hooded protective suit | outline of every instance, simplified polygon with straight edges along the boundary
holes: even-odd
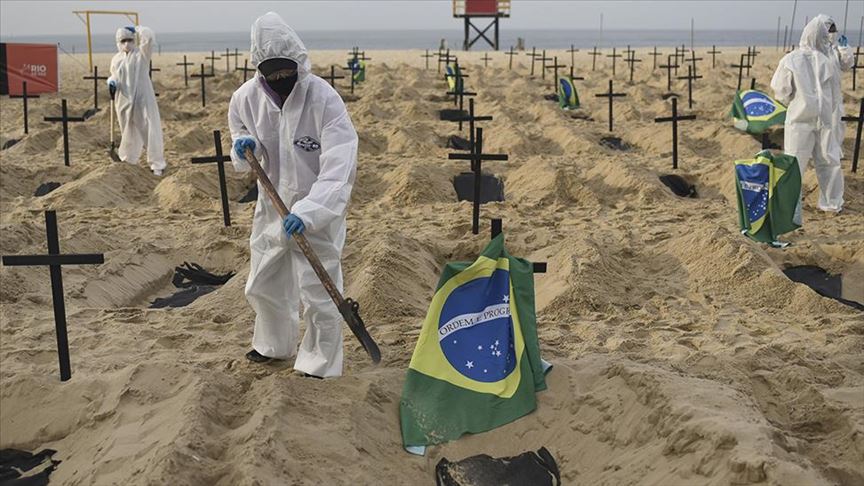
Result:
[[[776,99],[787,106],[784,136],[784,149],[786,153],[797,157],[802,176],[812,158],[820,188],[819,208],[826,211],[841,211],[843,203],[844,184],[841,164],[844,125],[841,119],[843,111],[841,85],[841,71],[852,66],[851,50],[833,45],[829,37],[829,26],[834,23],[827,15],[819,15],[809,22],[803,31],[800,42],[800,48],[783,57],[770,83]]]
[[[337,286],[342,289],[341,255],[346,235],[346,215],[356,171],[358,138],[341,97],[326,81],[312,74],[306,49],[296,34],[277,14],[270,12],[254,21],[251,37],[251,62],[255,66],[268,59],[287,58],[298,64],[298,80],[284,104],[276,93],[269,88],[260,72],[241,86],[231,97],[228,117],[232,139],[249,136],[256,140],[255,155],[265,160],[264,169],[291,212],[301,218],[306,227],[306,236]],[[266,357],[285,359],[297,354],[294,369],[316,376],[325,377],[341,375],[343,357],[341,316],[297,245],[283,234],[281,218],[263,190],[259,190],[250,241],[251,267],[245,291],[248,300],[256,312],[253,348]],[[305,311],[306,332],[298,352],[299,316],[301,300]],[[232,162],[238,171],[250,171],[249,164],[232,149]]]
[[[119,157],[124,161],[136,165],[145,145],[147,150],[148,161],[152,170],[161,172],[166,166],[163,151],[163,140],[161,120],[152,83],[149,77],[149,64],[152,52],[152,44],[155,38],[152,30],[146,27],[136,27],[140,40],[139,45],[125,53],[120,42],[125,39],[134,39],[135,34],[125,28],[118,29],[115,36],[119,52],[112,58],[108,83],[116,82],[117,86],[115,101],[115,107],[122,137],[118,152]]]

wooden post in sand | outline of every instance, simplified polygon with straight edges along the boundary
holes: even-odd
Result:
[[[669,55],[667,58],[667,64],[658,66],[667,70],[667,91],[671,91],[671,87],[672,71],[673,68],[677,70],[678,65],[676,60],[676,64],[672,64],[672,60],[673,56]]]
[[[856,174],[859,160],[862,137],[862,125],[864,125],[864,97],[860,101],[859,113],[858,117],[846,116],[842,117],[842,121],[853,121],[857,122],[856,136],[855,141],[852,165],[851,171]]]
[[[653,51],[649,54],[653,57],[652,71],[656,69],[657,65],[656,60],[658,56],[662,56],[663,54],[657,51],[657,49],[655,45]]]
[[[519,54],[514,51],[514,49],[512,45],[507,53],[504,54],[508,56],[508,70],[512,70],[513,57]]]
[[[62,122],[63,141],[64,159],[64,163],[66,166],[70,166],[70,156],[69,143],[68,122],[81,122],[85,121],[85,117],[68,117],[67,100],[62,98],[61,107],[61,117],[44,117],[44,121],[51,122]]]
[[[449,160],[467,160],[471,161],[471,166],[474,173],[474,191],[472,215],[472,234],[479,234],[479,218],[482,174],[482,161],[507,161],[509,157],[505,154],[483,154],[483,129],[478,127],[476,130],[475,142],[470,153],[466,154],[460,153],[452,154],[448,154]]]
[[[211,76],[215,75],[215,60],[217,60],[221,59],[221,57],[215,56],[215,51],[211,50],[211,56],[207,57],[205,57],[205,60],[210,60],[211,64],[211,68],[210,73]]]
[[[741,54],[739,64],[732,64],[731,67],[738,68],[738,77],[737,90],[739,91],[741,90],[741,86],[743,71],[742,69],[746,67],[749,71],[750,65],[744,63],[745,54]]]
[[[212,77],[216,76],[213,74],[206,74],[204,70],[204,65],[202,62],[200,65],[200,74],[194,74],[190,77],[197,78],[201,78],[201,93],[202,107],[206,107],[206,97],[205,78]]]
[[[697,79],[701,79],[703,77],[694,75],[692,66],[688,66],[688,76],[679,76],[678,79],[686,79],[688,83],[688,108],[692,110],[693,100],[693,81]]]
[[[48,255],[2,256],[2,263],[6,266],[48,266],[50,273],[55,323],[55,329],[58,353],[61,381],[68,381],[71,377],[71,365],[68,341],[65,305],[61,269],[63,265],[102,264],[104,260],[104,254],[61,254],[60,250],[57,224],[55,211],[45,211]]]
[[[574,45],[572,43],[570,47],[566,52],[569,52],[571,55],[571,65],[575,65],[575,52],[579,52],[579,49],[576,49]]]
[[[83,77],[82,79],[88,80],[92,79],[94,82],[94,110],[97,111],[99,110],[98,103],[98,94],[99,80],[108,80],[108,77],[100,76],[98,74],[98,66],[93,66],[93,75]]]
[[[253,72],[257,71],[256,70],[255,68],[249,68],[248,65],[248,59],[244,59],[244,64],[242,68],[236,68],[236,70],[241,71],[243,71],[243,83],[247,82],[247,77],[248,73]]]
[[[622,57],[624,57],[620,54],[616,54],[616,49],[617,48],[613,47],[611,55],[606,55],[606,57],[611,58],[612,58],[612,75],[615,76],[616,72],[616,59]]]
[[[635,63],[643,62],[641,61],[643,60],[635,58],[635,51],[630,50],[628,57],[625,58],[625,62],[629,64],[630,71],[629,82],[632,83],[633,81],[634,75]]]
[[[187,57],[185,54],[183,57],[183,62],[181,63],[177,63],[175,64],[179,66],[181,65],[183,66],[184,74],[184,84],[187,88],[188,86],[188,66],[194,65],[194,63],[188,62],[187,61]]]
[[[428,49],[425,49],[425,54],[420,56],[425,58],[425,69],[428,70],[429,68],[429,59],[436,56],[434,54],[430,54]]]
[[[595,45],[593,49],[593,51],[589,51],[588,54],[592,56],[592,72],[595,71],[596,67],[596,59],[597,57],[602,55],[602,52],[597,50],[597,46]]]
[[[716,50],[716,46],[712,45],[712,50],[707,52],[712,55],[712,69],[714,69],[716,65],[716,54],[720,54],[723,52],[721,51]]]

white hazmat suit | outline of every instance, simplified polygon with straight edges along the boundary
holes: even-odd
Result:
[[[115,37],[119,52],[112,58],[108,83],[116,82],[115,107],[121,134],[121,142],[117,150],[120,159],[131,164],[137,164],[143,150],[146,146],[149,165],[154,172],[160,173],[166,168],[161,121],[154,90],[149,75],[149,67],[155,35],[151,29],[138,26],[136,30],[139,37],[139,45],[126,52],[120,42],[125,39],[134,39],[135,34],[125,28],[118,29]]]
[[[820,189],[818,206],[821,210],[836,212],[842,210],[843,202],[844,183],[841,163],[844,125],[841,119],[843,111],[843,98],[841,88],[841,71],[852,66],[851,52],[848,48],[836,46],[829,37],[829,27],[835,22],[825,15],[818,15],[806,25],[801,36],[800,47],[782,58],[771,81],[771,86],[778,101],[787,105],[784,133],[784,152],[797,157],[802,177],[812,158]]]
[[[346,214],[356,172],[358,138],[341,97],[326,81],[312,74],[306,49],[297,35],[277,14],[270,12],[256,20],[252,27],[250,61],[255,66],[268,59],[285,58],[295,61],[298,67],[298,80],[283,106],[279,96],[269,88],[260,72],[241,86],[231,97],[228,117],[232,139],[249,136],[255,139],[255,156],[266,161],[264,168],[288,208],[304,222],[306,236],[337,287],[342,290],[341,256],[346,234]],[[286,359],[296,355],[294,369],[319,377],[341,376],[343,359],[342,331],[343,319],[298,246],[283,233],[282,219],[264,191],[259,188],[250,241],[251,267],[245,290],[247,299],[256,312],[253,347],[261,355],[272,358]],[[305,311],[306,333],[297,352],[301,300]],[[250,171],[249,164],[232,149],[231,158],[237,171]]]

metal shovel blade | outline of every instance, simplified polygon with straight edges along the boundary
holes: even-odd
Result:
[[[381,356],[379,348],[368,332],[364,323],[359,314],[359,303],[350,298],[346,298],[341,305],[337,307],[348,326],[372,360],[376,364],[380,362]]]

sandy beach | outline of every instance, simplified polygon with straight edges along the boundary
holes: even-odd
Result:
[[[454,107],[433,59],[426,71],[421,51],[368,51],[367,80],[346,103],[361,142],[343,262],[347,294],[360,302],[363,318],[382,349],[383,363],[373,366],[346,328],[345,377],[320,381],[294,374],[290,362],[256,366],[246,360],[255,315],[242,294],[249,269],[249,240],[254,204],[237,202],[253,184],[252,176],[227,171],[232,227],[223,227],[216,166],[191,165],[190,157],[214,154],[212,130],[222,130],[225,153],[231,145],[226,121],[230,94],[242,84],[243,72],[225,73],[225,59],[215,62],[215,77],[207,79],[207,107],[202,109],[197,78],[184,85],[181,54],[154,55],[154,78],[163,126],[168,171],[157,179],[141,161],[137,167],[110,161],[108,93],[100,84],[100,111],[86,122],[70,124],[71,167],[63,166],[62,128],[41,118],[59,114],[62,97],[75,115],[93,106],[86,55],[61,56],[61,93],[30,101],[30,134],[23,137],[21,100],[0,98],[0,142],[22,140],[0,154],[0,255],[46,253],[43,210],[56,209],[63,253],[105,253],[105,264],[63,267],[73,378],[60,383],[48,269],[0,266],[0,448],[55,449],[62,463],[51,477],[51,484],[90,485],[434,484],[433,467],[443,456],[453,461],[475,454],[512,455],[546,446],[559,462],[565,484],[624,485],[852,485],[864,482],[864,314],[785,278],[782,268],[815,264],[844,277],[844,297],[864,303],[864,178],[850,172],[855,125],[847,126],[843,162],[846,187],[844,212],[830,215],[817,210],[818,187],[812,168],[804,175],[804,228],[784,236],[793,246],[775,250],[739,234],[732,162],[758,153],[762,141],[733,128],[729,114],[738,81],[734,64],[746,48],[722,48],[715,69],[702,48],[692,110],[687,107],[687,81],[672,80],[681,111],[698,119],[680,123],[679,174],[697,186],[698,199],[677,198],[657,177],[671,171],[671,127],[653,120],[671,113],[665,70],[653,70],[648,48],[636,50],[641,61],[630,84],[628,66],[619,59],[613,87],[628,96],[615,99],[614,131],[631,149],[619,152],[598,144],[608,133],[606,92],[611,74],[610,58],[598,59],[596,72],[584,50],[575,54],[581,110],[567,114],[543,96],[552,93],[552,76],[529,78],[530,58],[520,53],[509,70],[505,53],[493,53],[486,68],[480,52],[457,52],[479,113],[495,119],[483,123],[486,152],[509,154],[509,161],[483,165],[505,183],[505,201],[482,206],[480,235],[471,234],[471,204],[457,201],[451,178],[468,169],[468,163],[448,160],[447,138],[459,134],[455,123],[438,120],[438,110]],[[424,458],[403,452],[397,413],[405,372],[443,263],[474,259],[488,241],[491,217],[502,218],[508,249],[514,255],[548,263],[548,272],[535,277],[538,329],[543,357],[555,365],[535,412],[500,429],[431,448]],[[226,285],[181,309],[147,309],[154,298],[172,295],[174,266],[193,261],[215,273],[238,272]],[[765,91],[782,53],[765,46],[755,60],[756,87]],[[344,51],[311,51],[310,57],[319,75],[346,61]],[[856,115],[863,86],[853,92],[848,74],[843,82],[846,113]],[[33,197],[36,187],[51,180],[63,184],[47,196]],[[93,60],[105,74],[111,55],[98,54]],[[190,62],[203,63],[206,53],[186,53]],[[569,65],[569,52],[546,51]]]

